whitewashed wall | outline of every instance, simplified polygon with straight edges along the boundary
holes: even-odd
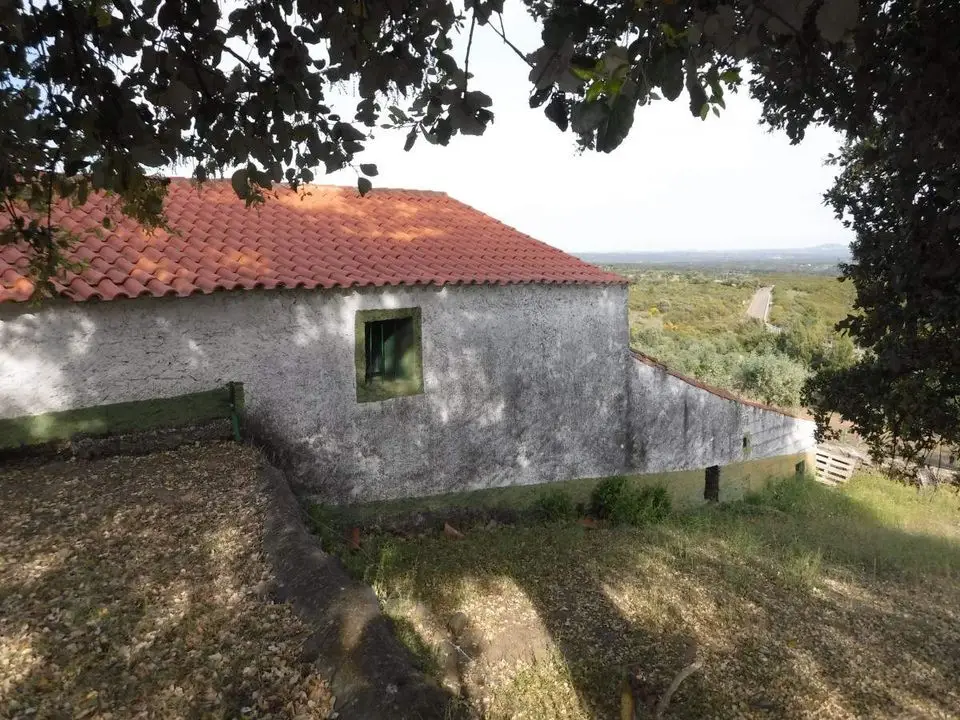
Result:
[[[695,469],[803,452],[815,446],[815,423],[754,404],[739,402],[693,383],[646,359],[634,357],[631,364],[630,395],[630,446],[629,463],[634,472],[645,473]]]
[[[626,287],[514,285],[369,290],[343,293],[299,291],[221,293],[209,296],[55,304],[38,311],[9,303],[0,307],[0,418],[206,390],[232,380],[245,384],[248,413],[257,426],[284,445],[305,491],[344,501],[403,497],[508,484],[531,483],[605,474],[622,469],[626,444],[627,366]],[[425,394],[360,404],[355,395],[354,324],[357,309],[421,306]]]

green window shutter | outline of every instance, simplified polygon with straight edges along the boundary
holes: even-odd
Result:
[[[372,401],[423,393],[423,383],[421,337],[421,317],[419,307],[393,310],[363,310],[357,312],[355,326],[356,342],[357,398],[360,402]]]
[[[396,342],[396,332],[399,321],[395,320],[387,320],[380,323],[382,343],[383,371],[384,378],[393,379],[397,377]]]

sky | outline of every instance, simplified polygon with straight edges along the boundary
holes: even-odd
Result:
[[[570,252],[614,252],[806,247],[827,243],[848,243],[852,238],[821,201],[835,174],[823,160],[839,147],[839,137],[825,128],[813,128],[800,146],[791,146],[785,135],[759,126],[759,105],[744,92],[727,96],[727,112],[703,121],[690,115],[685,95],[673,103],[661,101],[638,109],[628,140],[612,153],[577,153],[573,134],[560,132],[538,109],[529,109],[528,67],[488,28],[476,28],[470,62],[471,88],[482,90],[493,98],[494,124],[480,137],[455,136],[447,147],[433,146],[420,138],[410,153],[403,152],[404,133],[379,130],[359,161],[376,163],[379,170],[374,186],[439,190],[543,241]],[[537,26],[514,4],[508,3],[504,18],[507,37],[524,52],[540,47]],[[324,183],[356,184],[356,172],[350,168],[317,180]],[[453,51],[463,53],[463,37]]]

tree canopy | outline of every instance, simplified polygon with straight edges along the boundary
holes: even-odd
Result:
[[[867,353],[849,374],[822,375],[809,388],[810,401],[822,411],[839,408],[872,438],[892,431],[900,437],[960,439],[958,328],[958,125],[956,116],[960,6],[953,0],[518,0],[543,29],[540,48],[516,48],[502,22],[503,0],[347,0],[250,0],[230,3],[213,0],[0,0],[0,191],[9,220],[0,243],[27,243],[33,251],[32,273],[41,289],[64,267],[70,237],[43,220],[54,201],[82,204],[93,190],[115,193],[118,210],[148,225],[163,225],[164,167],[186,167],[198,181],[228,171],[238,196],[258,203],[276,182],[300,186],[321,173],[356,166],[362,193],[378,170],[363,148],[370,129],[385,126],[405,131],[407,150],[419,142],[446,144],[457,134],[481,134],[493,118],[493,98],[471,82],[470,53],[474,32],[494,32],[527,63],[531,104],[584,149],[613,152],[629,133],[638,107],[685,95],[692,113],[703,118],[722,112],[725,94],[742,86],[749,69],[747,89],[762,104],[764,121],[799,143],[812,122],[826,124],[844,134],[848,143],[836,161],[842,171],[827,200],[857,234],[853,263],[842,271],[858,288],[857,314],[844,327]],[[332,89],[344,81],[355,85],[359,99],[348,117],[331,108]],[[453,52],[457,32],[466,37],[466,52]]]
[[[929,3],[891,28],[872,49],[870,82],[879,89],[873,102],[844,120],[856,133],[834,162],[840,167],[839,177],[826,196],[838,217],[856,232],[852,262],[841,269],[857,290],[855,314],[840,323],[866,354],[850,368],[823,372],[813,378],[807,393],[824,425],[829,411],[838,411],[852,422],[877,455],[897,455],[916,460],[940,442],[960,448],[960,126],[954,109],[960,101],[960,20],[960,8],[951,3]]]

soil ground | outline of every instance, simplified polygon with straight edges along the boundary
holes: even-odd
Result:
[[[0,470],[0,718],[326,718],[331,710],[331,693],[300,654],[307,631],[288,606],[269,601],[271,576],[260,551],[264,502],[257,485],[258,454],[248,447],[226,443],[190,447],[138,457],[116,457],[89,462],[28,463]]]

